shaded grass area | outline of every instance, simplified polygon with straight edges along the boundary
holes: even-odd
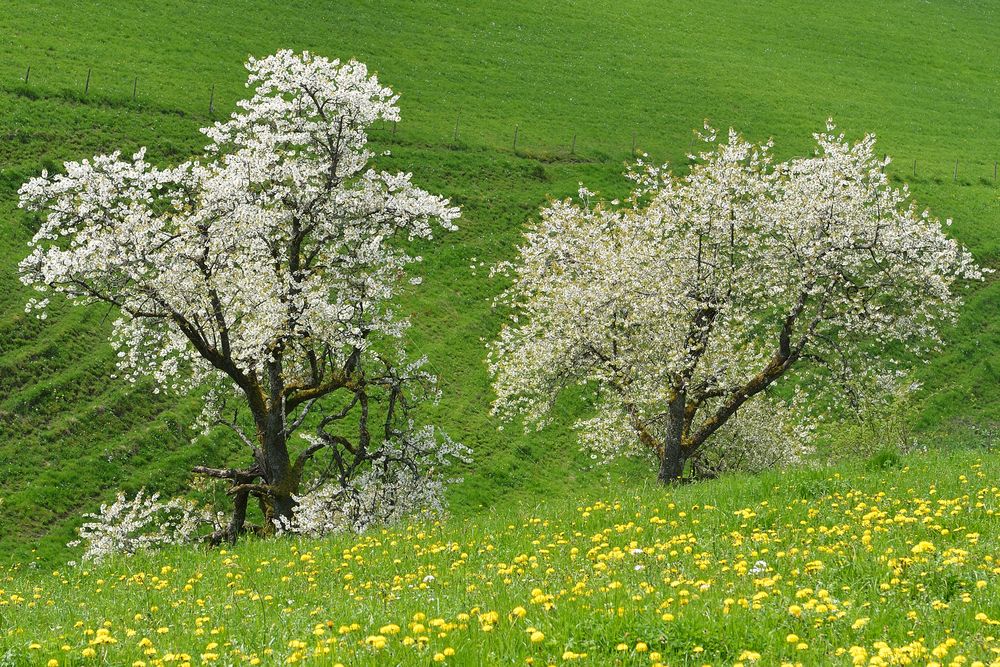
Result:
[[[204,143],[196,128],[210,123],[209,95],[220,118],[243,92],[242,59],[287,47],[364,60],[401,94],[403,123],[374,131],[376,146],[393,151],[380,165],[414,172],[417,184],[452,197],[464,209],[459,231],[423,245],[425,284],[403,301],[415,324],[407,342],[414,354],[426,354],[442,381],[444,401],[427,415],[476,451],[476,462],[451,496],[460,516],[523,496],[531,498],[576,494],[607,483],[606,471],[591,469],[567,426],[580,407],[572,397],[560,405],[561,418],[547,432],[525,435],[514,425],[501,433],[488,413],[490,397],[482,349],[500,325],[489,304],[501,285],[488,278],[488,265],[511,256],[522,226],[548,198],[572,195],[581,181],[609,197],[623,194],[622,171],[632,146],[684,166],[692,130],[707,116],[716,126],[735,125],[756,140],[774,135],[779,157],[808,150],[809,136],[830,115],[851,133],[877,131],[882,149],[897,158],[888,171],[911,184],[917,204],[956,221],[951,229],[985,265],[1000,268],[1000,193],[993,178],[993,163],[1000,155],[1000,111],[993,82],[1000,72],[997,10],[987,3],[849,2],[803,9],[798,2],[597,2],[460,5],[438,2],[166,2],[153,5],[49,0],[0,13],[0,356],[0,550],[13,558],[60,556],[80,512],[93,509],[115,489],[146,485],[172,492],[186,484],[191,464],[241,460],[238,446],[222,432],[191,445],[196,399],[158,396],[113,380],[114,358],[105,341],[111,315],[102,309],[61,309],[44,323],[22,314],[27,295],[15,276],[34,223],[13,208],[18,185],[42,169],[101,152],[149,147],[149,158],[169,163],[197,153]],[[949,445],[995,443],[1000,412],[1000,284],[995,277],[973,291],[943,353],[917,372],[924,385],[915,421],[928,443]],[[614,473],[634,475],[642,466],[627,464]],[[88,95],[82,94],[88,68],[93,71]]]

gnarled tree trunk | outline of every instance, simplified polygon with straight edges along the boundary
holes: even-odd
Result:
[[[658,481],[663,484],[669,484],[678,482],[682,479],[686,457],[682,440],[684,423],[686,394],[682,391],[677,391],[668,406],[668,421],[666,430],[660,450],[660,463],[658,475]]]
[[[298,493],[299,477],[290,460],[284,428],[284,414],[275,414],[280,408],[273,410],[268,426],[262,438],[263,468],[263,476],[269,492],[260,496],[265,518],[265,532],[273,532],[275,521],[287,522],[292,519],[295,503],[292,495]]]
[[[261,444],[263,477],[269,492],[260,494],[261,505],[265,519],[264,531],[269,533],[274,531],[276,522],[291,522],[296,502],[293,497],[299,490],[299,475],[291,463],[287,443],[285,388],[280,351],[276,349],[274,358],[268,365],[268,398],[266,415],[256,418]]]

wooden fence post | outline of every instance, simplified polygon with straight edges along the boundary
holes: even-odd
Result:
[[[519,129],[519,127],[516,123],[515,128],[515,130],[513,140],[513,151],[517,152],[516,151],[517,144]]]
[[[27,68],[24,80],[25,84],[27,85],[29,81],[30,73],[30,64]]]
[[[138,77],[135,77],[134,82],[132,96],[132,101],[136,101],[137,91],[137,87]]]
[[[88,95],[89,91],[89,85],[91,80],[92,68],[88,68],[87,79],[86,77],[85,88],[85,92],[84,90],[85,95]]]
[[[211,89],[210,96],[209,113],[210,115],[214,113],[214,92],[215,86],[213,82]]]

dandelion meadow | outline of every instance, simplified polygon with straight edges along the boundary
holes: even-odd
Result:
[[[429,521],[371,531],[361,537],[246,543],[225,551],[173,549],[154,554],[50,571],[17,569],[5,572],[0,586],[1,650],[18,663],[63,665],[339,664],[350,665],[500,664],[681,665],[1000,665],[1000,465],[990,457],[962,454],[889,462],[889,468],[849,467],[764,474],[682,487],[665,494],[660,488],[620,489],[573,504],[559,502],[495,512],[474,521]]]
[[[1000,667],[1000,280],[999,15],[990,3],[845,0],[835,3],[650,0],[539,2],[164,0],[155,4],[12,0],[0,21],[0,667],[190,667],[207,665],[788,667],[855,666]]]

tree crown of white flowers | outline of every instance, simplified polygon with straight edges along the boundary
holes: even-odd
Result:
[[[939,221],[908,203],[909,189],[891,186],[871,134],[852,144],[830,124],[814,136],[818,147],[812,156],[775,163],[769,142],[755,145],[733,131],[719,143],[710,127],[702,136],[708,147],[696,156],[689,174],[680,177],[642,158],[628,174],[636,185],[629,200],[620,206],[601,204],[581,185],[579,200],[552,201],[527,233],[515,261],[499,267],[513,282],[501,299],[512,315],[488,354],[496,392],[495,412],[508,418],[522,413],[528,424],[545,425],[556,397],[567,385],[578,383],[596,388],[597,415],[580,423],[590,444],[607,452],[640,442],[661,455],[672,424],[678,427],[682,452],[692,453],[751,397],[766,391],[797,361],[802,372],[857,378],[895,369],[903,349],[918,354],[939,341],[938,324],[954,317],[961,300],[952,289],[956,280],[982,278],[970,254],[946,235]],[[825,380],[802,383],[804,388],[819,389]]]
[[[142,149],[127,161],[118,153],[65,164],[66,173],[33,178],[20,189],[21,207],[46,214],[31,244],[33,251],[20,265],[23,282],[42,292],[60,291],[78,304],[102,300],[117,305],[122,314],[113,328],[122,368],[133,379],[148,373],[162,384],[195,383],[220,370],[248,381],[263,377],[265,362],[280,350],[288,385],[309,386],[321,366],[339,367],[352,350],[366,348],[373,333],[398,337],[406,323],[389,308],[405,266],[419,259],[406,253],[393,237],[431,238],[433,220],[450,230],[459,212],[446,201],[411,185],[409,174],[392,174],[367,167],[373,155],[367,146],[367,129],[378,120],[398,120],[397,98],[360,64],[285,51],[246,63],[253,93],[228,120],[202,130],[211,140],[203,158],[163,169],[149,164]],[[31,302],[34,308],[46,306],[44,300]]]

